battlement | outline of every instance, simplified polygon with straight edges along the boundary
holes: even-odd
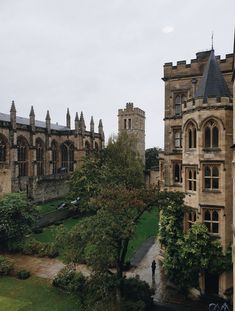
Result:
[[[166,80],[174,78],[185,77],[194,76],[198,76],[202,75],[203,69],[209,57],[211,51],[210,50],[208,51],[204,51],[196,53],[196,59],[191,59],[190,63],[188,63],[184,60],[177,61],[176,65],[175,66],[172,62],[168,62],[164,64],[164,76],[163,80]],[[221,72],[228,72],[232,71],[233,55],[234,54],[226,54],[225,58],[223,59],[222,60],[220,55],[216,56],[216,58],[220,67]]]
[[[126,103],[126,108],[122,109],[120,109],[118,110],[118,114],[119,116],[124,115],[137,114],[145,118],[145,112],[139,108],[138,107],[134,107],[134,104],[132,103]]]
[[[222,106],[231,106],[233,105],[233,101],[232,97],[209,97],[206,99],[202,98],[204,97],[198,97],[200,98],[194,99],[192,98],[186,101],[183,106],[182,109],[183,112],[190,111],[193,109],[196,109],[200,107],[203,108],[207,107],[211,109],[213,106],[216,110],[217,109]]]

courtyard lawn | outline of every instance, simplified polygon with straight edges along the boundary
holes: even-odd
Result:
[[[76,297],[67,293],[65,293],[51,286],[49,281],[45,279],[35,277],[31,277],[26,280],[20,280],[13,277],[0,277],[0,310],[3,311],[52,311],[50,310],[57,311],[79,311],[80,309],[79,299]]]
[[[43,232],[38,234],[32,234],[32,237],[41,242],[47,243],[48,242],[55,242],[56,232],[58,229],[58,225],[51,225],[51,226],[44,228],[43,227]],[[69,231],[72,227],[80,222],[83,218],[79,218],[73,219],[74,218],[70,218],[63,221],[62,224],[63,225],[65,229]]]
[[[149,237],[153,236],[157,236],[158,232],[159,214],[159,210],[156,208],[149,212],[145,212],[137,225],[136,232],[134,238],[130,242],[128,248],[127,257],[127,261],[131,259],[137,250]],[[44,228],[42,233],[37,234],[33,234],[32,237],[41,242],[55,242],[56,230],[57,232],[59,226],[53,225],[46,228]],[[79,223],[83,218],[74,219],[70,218],[63,221],[62,225],[63,224],[66,230],[70,230],[73,226]]]
[[[65,201],[64,200],[63,198],[59,199],[58,199],[50,201],[45,203],[39,204],[37,206],[38,209],[40,214],[45,214],[50,212],[56,210],[59,204]]]
[[[2,311],[15,311],[22,310],[22,308],[30,305],[32,303],[19,300],[0,296],[0,307]]]
[[[153,236],[157,236],[158,232],[159,222],[159,210],[158,208],[154,208],[149,212],[145,212],[141,218],[137,226],[134,238],[129,242],[129,244],[127,254],[127,261],[131,259],[137,250],[149,237]]]

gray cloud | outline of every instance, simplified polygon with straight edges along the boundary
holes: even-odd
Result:
[[[0,0],[0,7],[0,99],[1,111],[7,113],[10,108],[10,100],[15,98],[18,115],[27,116],[31,105],[35,107],[36,119],[45,119],[46,109],[50,110],[52,121],[64,124],[67,106],[75,117],[75,111],[83,110],[88,127],[91,114],[93,115],[97,126],[99,117],[103,119],[106,136],[117,131],[117,109],[125,106],[126,102],[132,101],[146,112],[146,146],[163,146],[163,132],[164,86],[161,80],[164,62],[186,59],[190,61],[198,50],[210,49],[210,31],[214,31],[216,52],[223,55],[232,51],[235,4],[233,0],[224,1],[214,0],[212,9],[211,2],[184,0],[147,0],[98,0]],[[175,29],[166,33],[162,31],[167,26]]]

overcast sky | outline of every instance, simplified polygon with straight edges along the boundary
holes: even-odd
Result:
[[[84,113],[87,129],[89,129],[90,118],[93,114],[96,128],[102,117],[106,139],[113,133],[117,133],[117,110],[125,107],[126,102],[131,102],[146,112],[146,147],[163,146],[163,107],[164,101],[163,64],[167,62],[182,60],[190,61],[198,51],[211,49],[211,32],[214,31],[214,46],[216,54],[224,58],[225,54],[231,53],[233,48],[233,31],[235,24],[235,0],[229,0],[176,0],[0,0],[0,112],[9,113],[11,100],[15,100],[18,115],[27,117],[33,104],[37,120],[44,120],[49,108],[52,123],[65,124],[66,108],[70,109],[72,120],[74,119],[76,111]]]

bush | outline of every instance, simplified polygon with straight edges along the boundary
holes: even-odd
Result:
[[[0,256],[0,276],[4,276],[9,275],[12,269],[12,264],[8,259],[3,256]]]
[[[17,278],[21,279],[22,280],[28,279],[30,276],[31,275],[29,271],[24,270],[20,270],[22,271],[17,272]]]
[[[151,309],[153,304],[153,300],[151,296],[155,293],[154,292],[146,282],[141,280],[137,278],[128,278],[130,279],[125,279],[123,280],[122,289],[122,296],[124,301],[130,306],[128,310],[149,310]],[[130,309],[134,306],[133,301],[136,305],[136,309]],[[143,305],[144,305],[144,309],[141,309]]]
[[[33,233],[38,234],[42,233],[43,232],[43,228],[37,227],[36,226],[33,230]]]
[[[66,291],[76,293],[80,295],[84,295],[87,284],[86,278],[84,277],[82,273],[78,273],[71,265],[68,265],[60,271],[57,275],[53,280],[53,286],[58,287]]]
[[[47,256],[51,258],[58,256],[58,251],[54,243],[43,243],[34,239],[26,239],[22,245],[22,253],[28,255],[38,255],[39,257],[43,257]]]

